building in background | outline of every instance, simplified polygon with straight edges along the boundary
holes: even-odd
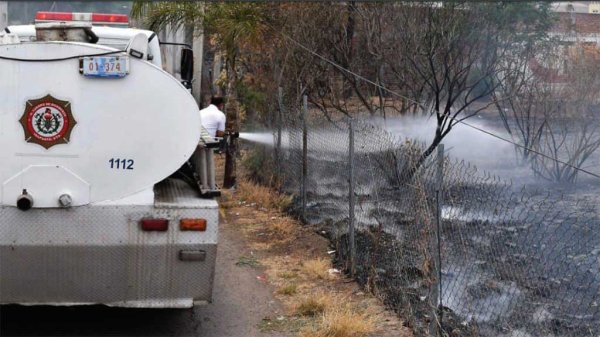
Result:
[[[573,43],[577,42],[586,43],[593,43],[600,47],[600,2],[558,2],[554,9],[558,16],[558,22],[551,30],[551,35],[556,37],[566,43]]]
[[[553,9],[557,15],[557,21],[550,30],[549,35],[559,40],[558,47],[553,57],[546,57],[540,60],[532,59],[529,65],[531,70],[540,80],[558,87],[570,85],[576,72],[581,70],[581,66],[586,64],[591,66],[600,59],[600,2],[589,2],[575,1],[571,2],[556,2]]]

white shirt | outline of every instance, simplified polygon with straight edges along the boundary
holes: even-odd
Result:
[[[202,125],[212,137],[216,137],[216,130],[225,132],[225,127],[226,117],[224,113],[219,110],[216,106],[211,104],[207,107],[201,110],[200,109],[200,113],[201,121]]]

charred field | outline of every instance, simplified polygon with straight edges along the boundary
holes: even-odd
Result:
[[[356,247],[356,277],[363,286],[381,296],[388,305],[404,317],[417,332],[424,332],[433,316],[431,290],[437,279],[432,265],[439,249],[441,256],[442,327],[451,336],[579,336],[600,334],[600,313],[597,308],[600,297],[600,236],[594,229],[600,225],[597,208],[600,186],[591,180],[571,188],[538,184],[515,186],[475,170],[462,162],[450,161],[446,167],[440,205],[440,247],[434,241],[437,205],[433,166],[425,167],[419,179],[401,186],[393,186],[381,166],[369,165],[384,153],[366,153],[357,155],[355,199]],[[306,220],[326,232],[336,247],[338,265],[347,266],[349,256],[348,233],[348,182],[344,173],[343,154],[309,154],[309,165],[312,169],[307,181],[307,197]],[[284,188],[292,193],[297,191],[299,180],[294,180]],[[296,211],[300,205],[297,198]]]

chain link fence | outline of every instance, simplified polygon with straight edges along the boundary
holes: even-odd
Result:
[[[296,196],[293,210],[304,222],[314,224],[331,239],[336,248],[338,264],[343,267],[367,289],[380,297],[406,320],[418,336],[504,336],[508,337],[551,336],[598,336],[600,332],[600,314],[598,310],[600,287],[600,243],[598,207],[593,201],[538,191],[531,191],[480,171],[469,163],[450,158],[440,145],[437,151],[423,160],[424,144],[397,138],[371,123],[338,116],[327,116],[309,109],[305,99],[288,99],[280,92],[278,112],[273,114],[274,145],[265,151],[282,191]]]

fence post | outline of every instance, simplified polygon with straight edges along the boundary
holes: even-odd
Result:
[[[282,132],[283,114],[283,88],[278,86],[278,111],[276,117],[276,126],[277,128],[275,152],[276,168],[277,179],[282,179],[281,176],[282,172],[281,167],[281,162],[283,159],[281,145]]]
[[[354,189],[355,191],[354,170],[354,120],[349,116],[349,149],[348,158],[349,192],[349,239],[350,261],[350,273],[351,277],[355,276],[356,251],[355,242],[355,196]]]
[[[444,161],[444,144],[437,145],[436,168],[435,195],[436,202],[434,235],[432,235],[431,246],[434,256],[432,257],[433,263],[433,268],[432,272],[436,281],[431,286],[431,294],[432,318],[430,326],[430,334],[434,336],[442,336],[443,307],[442,280],[441,235],[441,213]]]
[[[306,222],[306,217],[307,193],[306,189],[307,181],[308,161],[307,156],[308,152],[307,145],[307,119],[308,109],[307,96],[303,94],[302,119],[303,132],[302,137],[302,166],[301,189],[301,199],[302,203],[301,218],[302,222]]]

